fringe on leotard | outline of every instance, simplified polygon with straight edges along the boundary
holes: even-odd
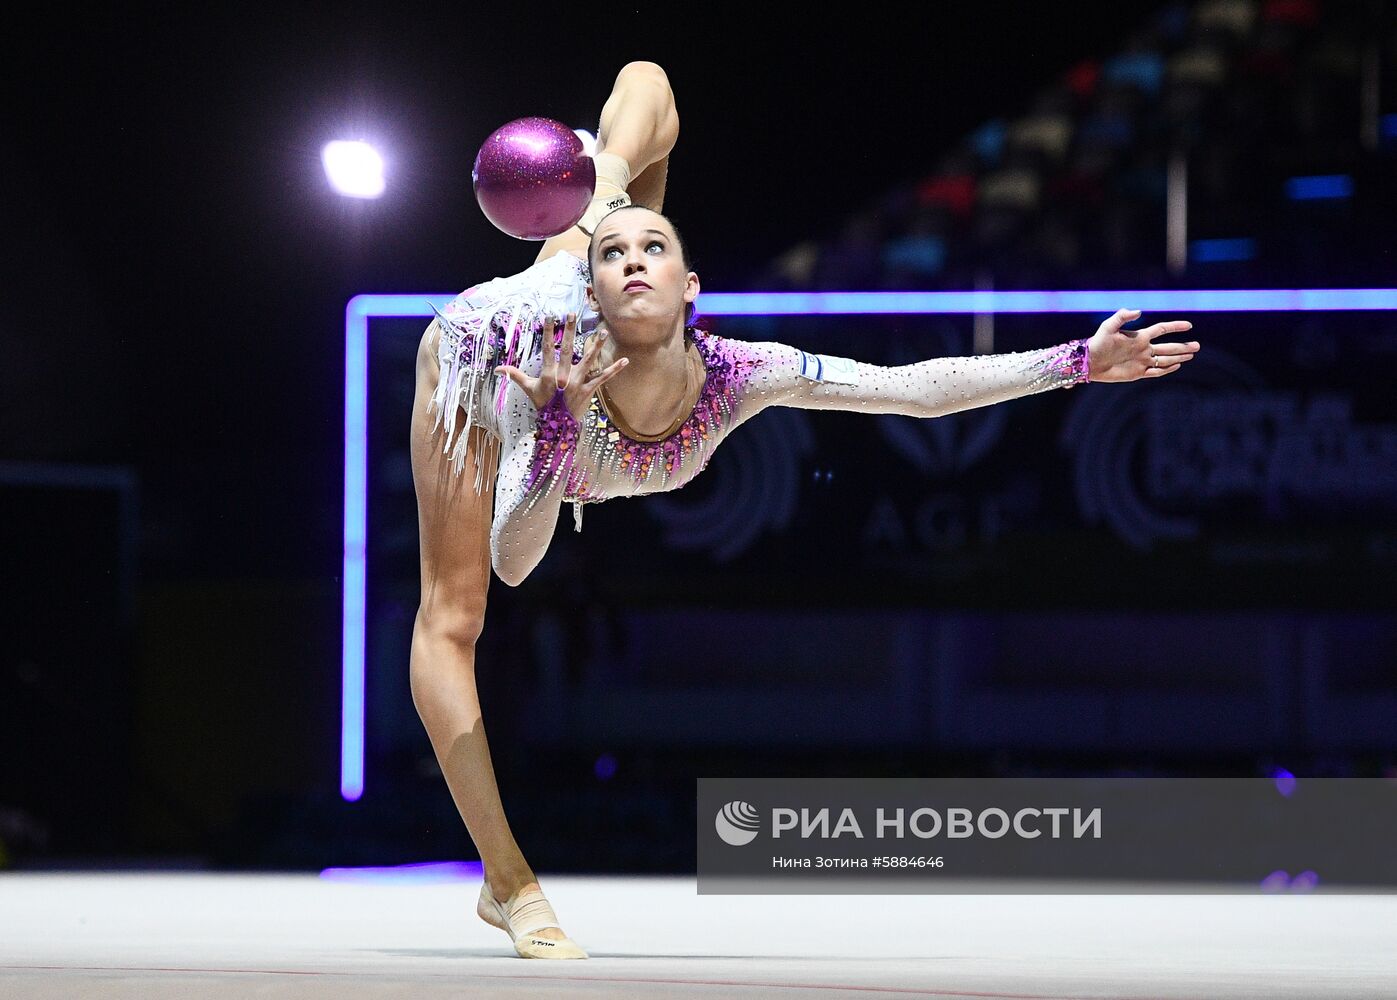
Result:
[[[541,331],[549,316],[562,321],[569,312],[578,313],[578,336],[595,327],[596,316],[588,307],[585,290],[589,279],[586,262],[564,250],[516,275],[493,279],[461,293],[442,311],[433,306],[441,333],[437,354],[441,372],[428,411],[436,416],[431,433],[445,424],[446,438],[443,454],[449,456],[454,474],[463,472],[470,430],[489,405],[496,419],[486,449],[477,450],[475,488],[478,494],[492,487],[484,478],[488,448],[500,444],[498,433],[509,379],[495,370],[502,364],[529,371],[522,361],[541,357]],[[466,412],[465,425],[457,431],[457,405]]]

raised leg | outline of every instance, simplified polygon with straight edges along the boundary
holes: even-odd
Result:
[[[631,182],[627,190],[634,204],[640,204],[656,212],[662,212],[670,157],[667,153],[662,159],[652,164]]]
[[[444,429],[431,433],[434,420],[426,408],[440,376],[436,352],[437,325],[434,321],[425,332],[418,351],[410,446],[418,508],[420,539],[421,598],[414,626],[410,656],[411,691],[454,802],[481,857],[492,892],[502,901],[536,879],[509,829],[497,787],[475,682],[475,645],[483,627],[491,567],[489,540],[493,492],[475,493],[475,452],[486,445],[484,430],[472,427],[463,473],[454,474],[444,451]],[[567,937],[559,928],[545,928],[534,933],[554,940]],[[497,460],[498,448],[490,448],[486,454]],[[486,468],[485,482],[492,480],[493,470]]]
[[[632,62],[622,68],[603,107],[599,126],[596,152],[608,152],[622,156],[630,163],[632,176],[637,179],[649,166],[667,157],[677,141],[679,125],[673,93],[664,69],[652,62]]]
[[[669,156],[677,141],[679,125],[673,94],[665,71],[655,62],[636,61],[621,68],[602,110],[595,153],[608,152],[624,157],[630,165],[632,180],[626,189],[633,201],[659,211],[663,201]],[[560,250],[567,250],[585,260],[590,237],[575,227],[545,242],[535,262],[552,257]]]

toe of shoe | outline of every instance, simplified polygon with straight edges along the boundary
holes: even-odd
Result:
[[[587,952],[569,938],[557,940],[530,935],[526,935],[515,942],[515,949],[521,957],[549,959],[585,959],[589,957]]]

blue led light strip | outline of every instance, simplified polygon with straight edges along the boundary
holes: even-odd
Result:
[[[1397,288],[1344,289],[1116,290],[1085,291],[861,292],[701,293],[698,305],[704,315],[724,316],[1037,313],[1112,313],[1122,307],[1163,314],[1218,312],[1397,310]],[[350,298],[346,308],[344,512],[342,668],[341,794],[347,801],[358,801],[364,790],[364,699],[365,659],[368,328],[369,318],[432,317],[432,304],[441,310],[456,297],[450,294],[364,294]]]

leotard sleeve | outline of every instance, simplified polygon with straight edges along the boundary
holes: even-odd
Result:
[[[900,366],[883,366],[842,357],[809,353],[793,346],[772,342],[734,342],[741,375],[740,419],[745,420],[770,405],[815,409],[840,409],[931,418],[1089,381],[1087,339],[1079,339],[1051,347],[1019,352],[974,356],[935,358]]]
[[[495,483],[494,508],[491,530],[491,556],[494,573],[510,586],[518,586],[541,561],[554,535],[560,507],[569,485],[574,485],[574,460],[581,427],[567,408],[561,388],[543,408],[538,409],[518,385],[506,378],[504,411],[500,419],[503,446]],[[542,362],[536,357],[521,369],[536,377]]]

